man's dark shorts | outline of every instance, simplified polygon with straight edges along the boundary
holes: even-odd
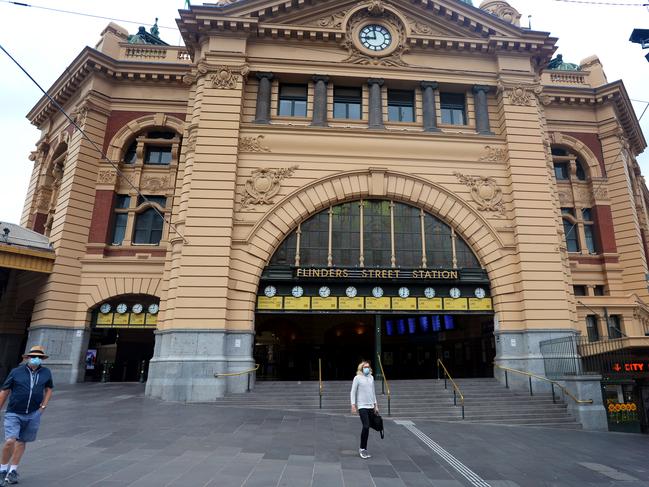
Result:
[[[41,414],[40,409],[28,414],[22,414],[6,412],[4,418],[4,426],[5,440],[14,438],[21,442],[30,442],[35,441],[40,424]]]

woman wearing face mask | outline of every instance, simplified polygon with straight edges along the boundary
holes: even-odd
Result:
[[[372,457],[367,451],[367,442],[369,434],[370,422],[370,415],[375,412],[378,413],[378,407],[375,394],[374,383],[371,367],[369,362],[365,361],[359,364],[357,370],[357,374],[354,379],[351,390],[351,410],[354,415],[358,411],[362,424],[362,428],[359,452],[360,457],[364,459]]]

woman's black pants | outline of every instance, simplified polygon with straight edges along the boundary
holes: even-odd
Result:
[[[367,449],[367,443],[369,434],[370,424],[370,415],[373,414],[373,409],[360,409],[358,410],[362,425],[362,429],[360,443],[360,449]]]

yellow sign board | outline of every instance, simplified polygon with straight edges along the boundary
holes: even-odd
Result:
[[[469,309],[475,311],[492,310],[493,308],[492,302],[491,298],[485,298],[481,299],[475,298],[469,298]]]
[[[418,300],[418,309],[424,311],[433,311],[442,310],[443,308],[442,302],[442,298],[431,298],[419,297]]]
[[[338,303],[336,297],[311,297],[312,302],[311,304],[313,310],[334,310],[338,309]]]
[[[366,309],[377,310],[391,310],[391,301],[389,297],[382,297],[378,298],[372,297],[366,297]]]
[[[444,298],[444,310],[455,311],[468,310],[468,303],[466,298]]]
[[[339,310],[363,310],[365,306],[364,299],[363,297],[339,297]]]
[[[145,320],[145,316],[143,312],[138,314],[132,313],[130,319],[130,324],[135,326],[140,325],[144,325]]]
[[[282,310],[282,297],[273,297],[259,296],[257,300],[257,309],[274,310]]]
[[[309,310],[310,306],[311,298],[309,297],[284,297],[284,309],[289,310]]]
[[[129,323],[129,317],[130,313],[125,313],[119,314],[121,313],[115,313],[114,315],[114,319],[113,324],[117,326],[118,325],[128,325]]]
[[[98,326],[103,325],[112,325],[113,321],[113,313],[105,313],[107,314],[99,313],[97,317],[97,324]]]
[[[157,314],[154,314],[146,313],[146,324],[149,325],[156,326],[157,324]]]
[[[417,299],[413,297],[414,298],[408,298],[392,297],[392,309],[397,310],[417,310]]]

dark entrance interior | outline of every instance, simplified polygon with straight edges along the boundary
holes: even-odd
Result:
[[[261,365],[257,375],[259,380],[318,380],[318,359],[322,360],[323,380],[348,380],[354,376],[358,362],[369,359],[376,370],[376,314],[267,314],[257,313],[256,320],[255,361]],[[408,315],[386,314],[379,317],[383,365],[388,379],[420,379],[437,377],[437,358],[441,358],[453,377],[493,377],[492,365],[495,354],[492,315]]]
[[[144,366],[144,380],[148,369],[148,364],[153,355],[154,347],[154,334],[152,329],[136,329],[94,328],[91,335],[86,360],[86,380],[93,381],[101,380],[104,364],[108,364],[106,381],[131,382],[139,381],[143,364]]]

